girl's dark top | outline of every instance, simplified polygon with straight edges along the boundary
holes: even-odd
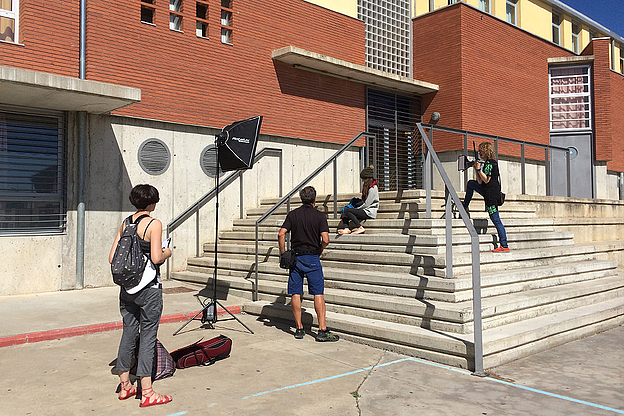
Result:
[[[490,179],[488,183],[483,182],[485,204],[487,209],[488,207],[497,206],[498,202],[498,198],[501,191],[500,176],[498,164],[495,159],[488,159],[484,164],[482,170],[487,176],[490,176]]]

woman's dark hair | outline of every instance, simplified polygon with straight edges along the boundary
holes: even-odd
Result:
[[[159,195],[158,190],[154,187],[150,185],[146,184],[139,184],[134,187],[131,191],[129,197],[131,204],[138,209],[141,210],[152,204],[159,202]]]
[[[369,190],[375,180],[374,178],[368,178],[363,180],[362,193],[362,200],[365,201],[368,195]]]

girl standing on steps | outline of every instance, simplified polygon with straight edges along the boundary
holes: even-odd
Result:
[[[363,204],[357,208],[345,208],[342,213],[341,221],[344,227],[338,230],[338,234],[361,234],[366,231],[359,221],[367,219],[375,219],[379,205],[378,181],[374,177],[374,165],[365,168],[361,171],[360,176],[363,181],[362,192],[362,198]],[[353,221],[357,228],[352,232],[349,228],[349,221]]]
[[[144,407],[169,403],[173,398],[155,392],[152,388],[152,369],[156,338],[163,307],[162,288],[159,266],[173,254],[170,248],[162,248],[162,222],[149,216],[159,200],[159,194],[155,187],[146,184],[134,186],[128,198],[137,211],[125,220],[118,230],[109,255],[109,263],[112,262],[118,243],[125,227],[131,221],[137,224],[137,233],[141,250],[155,266],[156,275],[153,279],[145,278],[135,287],[128,289],[120,287],[120,310],[123,320],[123,332],[119,347],[116,366],[119,372],[120,382],[118,389],[118,400],[123,400],[141,395],[140,407]],[[139,345],[136,376],[140,377],[141,391],[137,393],[137,389],[130,380],[130,367],[138,336]]]

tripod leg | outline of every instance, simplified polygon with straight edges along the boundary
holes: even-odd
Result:
[[[226,308],[222,305],[216,300],[215,299],[215,303],[221,307],[223,309],[233,318],[237,321],[252,334],[254,334],[254,332]],[[215,320],[216,322],[216,313],[214,318]]]
[[[191,322],[197,318],[197,316],[198,316],[203,313],[203,309],[198,312],[190,319],[185,323],[177,330],[173,333],[173,336],[177,335],[179,332]]]

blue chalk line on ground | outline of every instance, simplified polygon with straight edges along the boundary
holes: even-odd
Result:
[[[306,382],[265,391],[242,397],[243,400],[276,392],[319,383],[364,372],[376,368],[382,367],[407,361],[412,361],[431,366],[460,373],[464,375],[472,375],[469,371],[455,368],[418,359],[411,357],[401,359],[385,363],[367,367],[349,372]],[[624,411],[617,409],[553,393],[489,377],[483,377],[484,380],[490,381],[536,393],[564,400],[589,406],[613,412],[624,415]],[[185,411],[169,415],[170,416],[180,416],[189,412]],[[209,407],[216,405],[218,403],[212,403]]]
[[[381,367],[401,362],[410,360],[410,358],[402,359],[386,363],[368,367],[353,371],[333,376],[294,385],[282,387],[277,389],[256,393],[242,398],[244,400],[250,398],[259,396],[275,392],[309,385],[331,380],[355,374],[370,370],[377,367]]]
[[[617,409],[573,398],[525,386],[489,377],[484,377],[485,380],[491,381],[525,390],[544,395],[564,400],[589,406],[621,414],[624,414],[624,411]],[[416,362],[461,373],[467,375],[472,375],[468,371],[433,363],[411,357],[409,359]]]

